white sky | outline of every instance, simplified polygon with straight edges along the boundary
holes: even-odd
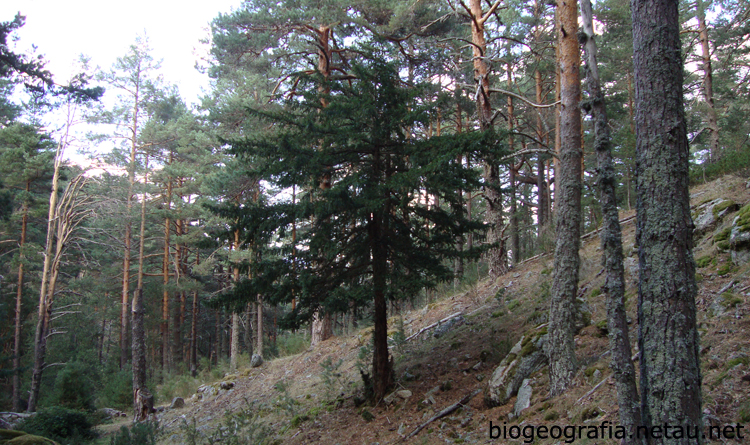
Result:
[[[13,50],[23,53],[33,45],[38,46],[38,53],[45,55],[47,66],[60,84],[69,78],[73,64],[81,54],[91,57],[91,66],[108,70],[117,57],[123,56],[138,34],[146,33],[153,51],[152,55],[156,61],[162,59],[162,74],[167,82],[178,86],[184,99],[188,104],[196,103],[202,89],[207,87],[208,79],[194,69],[195,63],[201,53],[207,51],[198,41],[208,36],[209,22],[221,12],[228,12],[239,7],[241,0],[182,1],[168,0],[131,0],[127,2],[94,0],[0,0],[0,21],[10,21],[19,10],[26,18],[26,24],[17,33],[20,39]]]

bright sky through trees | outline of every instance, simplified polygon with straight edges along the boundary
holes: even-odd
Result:
[[[171,0],[134,0],[127,2],[104,2],[92,0],[25,0],[0,2],[0,21],[11,21],[17,12],[26,16],[26,25],[17,33],[20,38],[15,49],[19,52],[25,52],[35,45],[48,62],[47,67],[59,82],[63,82],[71,75],[71,68],[81,53],[91,57],[91,66],[107,70],[117,58],[123,55],[135,40],[136,36],[145,32],[149,39],[155,60],[163,59],[161,72],[167,82],[177,84],[187,103],[196,102],[202,88],[207,86],[207,77],[194,69],[195,63],[208,50],[208,45],[201,44],[199,40],[207,38],[209,22],[220,13],[225,13],[239,6],[241,0],[215,0],[208,2],[186,2]]]

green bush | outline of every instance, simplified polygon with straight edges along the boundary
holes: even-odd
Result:
[[[92,425],[85,413],[57,406],[41,410],[35,415],[25,419],[17,425],[17,429],[28,433],[53,439],[63,445],[79,445],[87,442],[97,437]]]
[[[132,378],[131,368],[127,367],[120,370],[110,372],[104,381],[103,385],[98,394],[98,404],[100,407],[113,408],[126,411],[132,408],[133,401]]]
[[[109,443],[111,445],[157,445],[158,425],[156,422],[140,422],[134,424],[130,429],[123,425],[118,432],[112,437]]]
[[[94,400],[95,391],[92,383],[84,366],[79,363],[74,362],[65,366],[63,370],[58,373],[55,384],[55,391],[52,404],[75,410],[91,411],[95,409]]]

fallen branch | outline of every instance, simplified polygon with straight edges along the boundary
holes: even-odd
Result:
[[[595,392],[601,385],[612,377],[612,374],[601,381],[593,388],[583,396],[582,397],[578,399],[577,403],[579,403],[585,398],[589,396]],[[638,351],[631,357],[631,361],[634,361],[639,355],[639,351]],[[600,358],[607,354],[611,352],[611,349],[608,350],[600,356]]]
[[[717,295],[721,295],[722,294],[736,284],[735,280],[730,280],[730,282],[717,292]]]
[[[467,395],[457,402],[449,406],[438,413],[419,426],[407,436],[402,439],[402,441],[409,439],[417,434],[428,425],[432,422],[448,415],[456,410],[463,405],[467,403],[474,397],[481,392],[481,389],[476,389],[471,393]]]
[[[411,335],[405,339],[405,342],[410,340],[418,336],[424,332],[438,325],[458,316],[462,315],[462,312],[457,312],[439,321],[421,329],[416,333]]]
[[[591,395],[603,384],[608,380],[609,380],[611,376],[609,376],[601,380],[594,388],[593,388],[589,391],[583,396],[577,400],[577,403],[579,403],[584,399]]]

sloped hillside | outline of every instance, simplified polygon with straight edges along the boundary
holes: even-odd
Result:
[[[579,370],[573,387],[563,396],[551,398],[547,394],[548,378],[546,368],[531,375],[530,405],[511,421],[516,396],[501,406],[489,408],[484,401],[486,385],[495,368],[525,332],[536,329],[547,320],[552,264],[551,255],[544,255],[520,264],[494,282],[485,281],[403,314],[403,329],[398,318],[391,319],[397,388],[388,401],[375,406],[359,405],[363,387],[358,365],[367,361],[368,329],[352,336],[335,338],[305,352],[250,368],[205,386],[180,409],[167,409],[159,414],[164,444],[244,443],[325,444],[460,443],[523,443],[523,436],[515,440],[490,438],[490,425],[600,425],[603,421],[618,422],[615,386],[610,378],[605,302],[600,290],[603,280],[598,236],[590,234],[584,237],[579,295],[590,313],[590,323],[576,337]],[[708,211],[714,219],[696,234],[699,322],[703,376],[704,417],[709,424],[750,424],[750,264],[734,265],[730,259],[728,227],[743,205],[750,203],[750,193],[743,178],[728,176],[693,189],[691,197],[696,221]],[[631,339],[637,339],[637,260],[634,245],[635,223],[633,211],[622,214],[627,285],[626,303],[631,324]],[[438,414],[477,391],[481,391],[444,417]],[[609,440],[582,438],[574,443],[617,443]],[[556,443],[560,440],[535,438],[535,443]],[[407,439],[421,425],[423,429]]]

